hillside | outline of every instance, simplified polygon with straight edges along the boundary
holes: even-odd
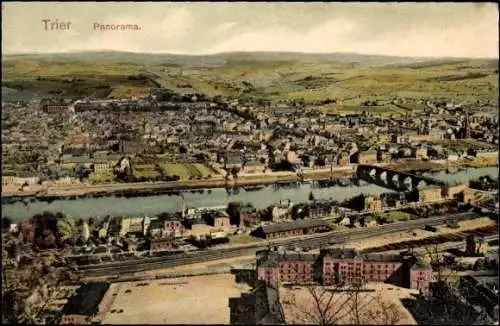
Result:
[[[2,86],[25,92],[72,97],[92,96],[97,98],[130,96],[146,94],[152,87],[166,87],[182,93],[201,92],[211,96],[219,95],[231,97],[261,98],[270,100],[303,98],[307,101],[331,98],[343,100],[345,104],[354,104],[367,99],[388,99],[398,96],[421,98],[454,98],[459,100],[488,99],[498,102],[498,60],[474,59],[431,59],[372,56],[345,53],[323,54],[281,53],[226,53],[202,56],[113,52],[82,52],[77,53],[10,55],[2,57]],[[333,106],[333,110],[342,108]]]

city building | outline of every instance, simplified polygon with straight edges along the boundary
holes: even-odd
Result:
[[[91,165],[91,168],[93,168],[93,172],[98,173],[108,173],[112,172],[115,165],[113,163],[100,160],[96,160],[98,161],[94,161],[93,165]]]
[[[76,294],[71,297],[62,309],[62,320],[61,324],[91,324],[91,320],[100,310],[100,304],[103,298],[110,287],[109,283],[101,282],[103,283],[91,283],[82,285],[76,292]]]
[[[149,235],[152,237],[158,237],[163,235],[164,233],[164,221],[158,218],[159,217],[154,217],[152,218],[151,218],[149,226]]]
[[[410,278],[409,280],[411,289],[417,289],[423,292],[429,292],[429,285],[432,279],[432,269],[428,263],[421,260],[416,260],[413,265],[410,269]]]
[[[487,253],[488,251],[488,244],[484,239],[483,237],[476,236],[472,235],[468,235],[466,238],[466,253],[471,256],[483,255]]]
[[[429,284],[432,279],[432,269],[430,265],[413,256],[376,254],[360,254],[354,249],[333,248],[329,249],[322,249],[319,254],[311,253],[281,252],[273,250],[266,250],[257,253],[257,279],[273,283],[281,283],[304,284],[317,283],[325,285],[342,284],[360,285],[366,282],[387,282],[403,284],[407,287],[425,292],[429,290]]]
[[[356,163],[363,164],[372,164],[377,163],[377,151],[375,150],[367,150],[369,151],[365,151],[358,153],[358,162]]]
[[[205,220],[201,218],[196,218],[189,221],[190,228],[190,232],[191,236],[193,236],[197,238],[203,237],[210,234],[212,227],[206,224]]]
[[[69,112],[69,107],[67,103],[64,100],[60,99],[45,99],[41,101],[40,105],[42,109],[43,112],[50,114],[59,114],[67,112]]]
[[[422,146],[415,149],[415,157],[418,159],[426,158],[428,157],[427,152],[427,148]]]
[[[298,220],[290,222],[279,223],[268,225],[262,226],[256,229],[253,233],[256,237],[267,239],[271,239],[284,238],[292,236],[296,236],[328,231],[331,229],[330,225],[325,221],[321,219],[307,219],[305,220]]]
[[[169,250],[173,248],[174,248],[174,241],[173,237],[168,237],[164,238],[155,238],[150,240],[150,250],[154,252],[157,251],[162,251]]]
[[[120,236],[124,237],[125,236],[130,233],[139,234],[143,234],[144,228],[144,218],[140,217],[138,218],[125,218],[121,219],[120,224],[121,225],[120,232]]]
[[[139,246],[139,242],[137,239],[133,238],[129,238],[123,241],[124,248],[126,251],[133,252],[137,251]]]
[[[419,190],[419,201],[422,202],[427,202],[438,201],[442,199],[442,191],[441,187],[437,186],[427,186],[427,187],[420,189]]]
[[[266,170],[266,164],[264,164],[258,161],[253,160],[243,164],[243,169],[242,167],[243,173],[249,174],[260,173],[264,173]]]
[[[290,200],[282,201],[281,199],[278,204],[273,205],[271,208],[271,217],[272,221],[275,221],[285,219],[289,219],[291,216],[293,204]]]
[[[165,235],[172,235],[176,237],[180,237],[185,232],[185,228],[183,224],[181,219],[168,219],[164,221],[164,229],[163,231]]]
[[[259,223],[261,218],[261,214],[258,212],[256,208],[249,206],[244,206],[239,211],[237,220],[232,224],[236,224],[239,228],[246,228],[250,227]]]
[[[230,315],[230,324],[242,324],[259,325],[264,324],[268,325],[273,324],[285,324],[285,317],[279,299],[279,290],[264,281],[257,281],[251,292],[247,293],[242,293],[240,297],[229,299]]]
[[[208,225],[218,228],[226,229],[231,227],[230,222],[230,218],[229,214],[225,211],[214,211],[206,214],[205,215],[205,219]]]
[[[382,210],[382,201],[378,198],[374,196],[366,196],[364,202],[364,210],[369,211],[378,211]]]

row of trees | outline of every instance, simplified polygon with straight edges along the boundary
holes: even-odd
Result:
[[[16,245],[33,245],[33,249],[62,248],[78,244],[82,245],[90,239],[90,231],[88,225],[92,225],[96,222],[92,219],[89,219],[88,224],[81,219],[76,220],[70,216],[59,213],[44,212],[35,215],[26,223],[19,224],[17,232],[12,234],[16,239]],[[2,218],[2,228],[6,232],[13,222],[7,217]]]

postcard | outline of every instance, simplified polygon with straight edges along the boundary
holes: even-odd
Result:
[[[441,324],[498,325],[498,290],[499,14],[497,3],[313,2],[36,2],[2,1],[2,195],[2,322],[8,324],[282,324],[352,325]]]

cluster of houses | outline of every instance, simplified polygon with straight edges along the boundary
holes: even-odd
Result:
[[[361,213],[373,213],[382,212],[388,209],[402,209],[410,203],[432,203],[450,201],[456,201],[460,203],[472,203],[475,199],[473,191],[463,184],[418,187],[405,192],[390,192],[375,196],[371,195],[354,197],[341,204],[332,200],[317,200],[313,199],[303,203],[293,203],[289,200],[283,200],[259,211],[249,204],[231,203],[227,206],[188,208],[174,214],[163,214],[153,217],[137,217],[107,218],[90,226],[86,221],[82,225],[87,227],[86,240],[92,235],[97,239],[110,242],[114,240],[126,250],[131,251],[150,250],[154,252],[176,249],[183,239],[194,239],[198,241],[209,239],[223,239],[240,232],[250,232],[253,236],[270,240],[330,231],[333,225],[322,218],[327,217],[337,223],[345,225],[352,225],[361,220]],[[363,218],[363,223],[377,223],[374,219],[366,222]],[[26,223],[22,223],[18,228],[23,228]]]
[[[316,200],[305,203],[295,204],[288,200],[280,202],[270,206],[266,209],[258,210],[247,204],[237,205],[235,209],[229,208],[233,203],[228,206],[184,209],[181,213],[156,216],[152,218],[148,217],[124,218],[116,219],[112,223],[108,218],[96,231],[99,237],[104,238],[110,235],[120,239],[125,239],[124,244],[127,250],[134,251],[141,247],[141,243],[149,242],[149,251],[160,251],[174,249],[178,239],[194,238],[198,240],[225,238],[238,232],[250,231],[253,236],[269,240],[329,231],[332,224],[321,218],[326,217],[332,218],[340,224],[353,224],[359,217],[359,212],[378,212],[393,208],[401,208],[409,202],[429,203],[453,200],[464,203],[469,203],[474,200],[473,193],[463,184],[447,186],[429,186],[418,190],[416,195],[414,191],[394,193],[385,193],[379,196],[364,196],[360,207],[349,208],[348,204],[344,207],[340,206],[338,202],[325,200]]]
[[[351,115],[326,115],[312,107],[304,107],[283,103],[268,104],[265,108],[255,103],[243,103],[239,101],[212,101],[200,95],[181,97],[167,90],[155,90],[150,96],[129,100],[80,100],[71,103],[60,99],[44,99],[39,104],[41,110],[27,110],[9,104],[2,132],[2,150],[7,162],[19,156],[20,151],[40,151],[40,157],[35,163],[41,166],[28,173],[43,180],[63,179],[62,183],[74,183],[82,174],[75,171],[76,167],[85,167],[91,170],[83,176],[104,174],[113,180],[111,171],[121,157],[142,154],[162,156],[162,160],[174,162],[204,162],[218,169],[231,169],[241,174],[260,174],[282,168],[285,162],[287,166],[304,170],[345,166],[351,164],[387,163],[398,159],[441,159],[456,160],[467,155],[496,155],[497,150],[474,148],[474,152],[460,151],[441,145],[444,139],[476,138],[484,142],[498,144],[498,117],[483,115],[477,112],[469,117],[469,113],[449,101],[435,101],[419,100],[431,111],[398,117],[382,117],[367,113]],[[3,174],[18,177],[24,165],[12,165],[13,173],[4,173],[10,169],[8,164]],[[35,119],[39,125],[25,128],[20,124],[8,122],[15,118],[33,124]],[[7,178],[2,185],[20,183],[18,179]],[[412,100],[398,98],[393,101],[404,104]],[[49,141],[47,135],[54,128],[50,137],[57,140]],[[35,159],[28,156],[27,161]]]
[[[417,188],[413,191],[393,193],[384,193],[378,196],[371,195],[363,197],[364,202],[359,206],[355,207],[360,210],[370,212],[375,212],[390,208],[400,208],[409,203],[429,203],[455,200],[461,203],[473,203],[475,199],[474,191],[463,184],[456,184],[443,186],[435,185],[430,185]]]

